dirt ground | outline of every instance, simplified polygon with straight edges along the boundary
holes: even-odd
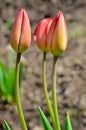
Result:
[[[68,33],[68,47],[66,51],[59,57],[57,65],[57,96],[59,111],[60,120],[62,129],[63,129],[63,125],[65,117],[65,113],[68,112],[70,113],[73,129],[74,130],[86,130],[86,0],[60,0],[62,1],[56,0],[0,0],[0,59],[4,58],[3,59],[3,60],[7,65],[7,54],[9,50],[9,39],[10,31],[7,26],[8,21],[9,22],[13,23],[15,17],[17,13],[20,8],[24,8],[27,12],[30,19],[32,31],[32,35],[36,25],[42,18],[47,17],[51,17],[53,18],[54,16],[58,11],[59,10],[63,11],[67,23]],[[22,62],[23,62],[25,66],[23,80],[23,88],[21,92],[21,99],[24,113],[26,121],[28,126],[28,130],[41,130],[43,129],[41,123],[37,110],[39,106],[40,106],[48,117],[49,117],[44,97],[43,92],[41,77],[41,68],[42,54],[35,45],[33,41],[33,39],[29,50],[22,55]],[[4,119],[6,119],[9,123],[12,128],[12,130],[21,130],[21,127],[17,112],[15,106],[10,106],[6,104],[0,99],[0,122]],[[52,59],[52,55],[48,54],[47,57],[47,76],[48,88],[50,97],[51,99],[51,79]],[[3,130],[3,128],[0,128],[0,130]]]

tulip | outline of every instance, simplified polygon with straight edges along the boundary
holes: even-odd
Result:
[[[12,47],[17,53],[21,53],[28,49],[29,45],[30,47],[31,37],[31,32],[29,19],[24,9],[21,9],[18,13],[12,28],[10,39],[10,43]]]
[[[59,11],[53,20],[49,30],[47,41],[47,45],[50,52],[52,52],[53,55],[58,56],[63,52],[64,52],[67,46],[67,33],[66,24],[63,14]]]
[[[47,51],[47,37],[51,23],[52,23],[52,19],[50,18],[46,18],[42,20],[38,23],[38,24],[34,32],[34,40],[36,43],[36,44],[40,50],[41,49],[43,51]]]

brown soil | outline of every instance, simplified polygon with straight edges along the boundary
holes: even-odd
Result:
[[[4,58],[3,59],[4,62],[7,63],[7,54],[9,50],[9,37],[10,31],[6,26],[7,21],[9,21],[13,22],[15,17],[17,13],[20,8],[25,8],[29,16],[31,23],[32,31],[32,35],[36,25],[42,18],[47,17],[54,17],[58,10],[64,11],[63,12],[67,22],[69,39],[68,43],[68,47],[66,51],[66,52],[59,57],[57,65],[57,97],[59,110],[59,114],[61,123],[61,127],[63,128],[63,124],[65,117],[65,112],[69,112],[71,116],[72,125],[74,130],[86,130],[86,13],[86,0],[80,1],[82,0],[67,0],[66,2],[63,0],[59,1],[55,0],[4,0],[0,0],[0,59]],[[22,55],[22,62],[23,60],[25,66],[23,80],[23,88],[21,92],[21,99],[24,113],[26,121],[28,126],[28,130],[42,130],[42,126],[39,117],[37,109],[40,106],[48,117],[49,117],[43,93],[41,77],[41,68],[42,54],[36,47],[33,41],[32,40],[32,44],[30,48],[27,52]],[[20,122],[18,116],[15,106],[10,106],[6,104],[0,99],[0,120],[6,119],[9,123],[12,128],[12,130],[20,130],[21,128]],[[47,55],[47,74],[48,88],[50,96],[51,98],[51,79],[52,59],[52,55],[48,54],[50,55]],[[0,130],[4,129],[0,128]]]

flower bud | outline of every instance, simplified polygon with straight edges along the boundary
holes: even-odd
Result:
[[[41,49],[43,51],[47,51],[47,37],[50,26],[52,22],[52,19],[48,18],[44,18],[46,19],[41,20],[38,24],[34,32],[34,40],[36,43],[39,49]]]
[[[30,24],[29,19],[24,9],[21,9],[18,13],[12,28],[10,39],[10,43],[12,47],[17,53],[21,53],[28,49],[28,48],[30,45],[31,39],[31,35]]]
[[[49,51],[53,52],[51,53],[53,54],[57,56],[58,56],[63,52],[64,52],[67,46],[67,32],[65,20],[63,14],[60,12],[59,11],[53,20],[49,30],[47,44]]]

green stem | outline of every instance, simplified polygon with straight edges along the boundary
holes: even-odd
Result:
[[[15,76],[15,99],[18,112],[20,120],[22,126],[22,130],[27,130],[26,122],[25,121],[23,113],[20,99],[19,92],[19,67],[21,55],[21,53],[17,53],[16,65]]]
[[[57,58],[59,57],[55,56],[54,57],[53,63],[52,76],[52,104],[54,116],[56,126],[56,130],[60,130],[60,125],[58,111],[57,103],[56,96],[56,66]]]
[[[42,68],[42,78],[43,88],[45,99],[47,104],[48,110],[52,120],[54,126],[55,128],[55,123],[54,116],[51,104],[49,99],[47,87],[46,82],[46,75],[45,71],[46,61],[46,52],[44,52],[43,55]]]

